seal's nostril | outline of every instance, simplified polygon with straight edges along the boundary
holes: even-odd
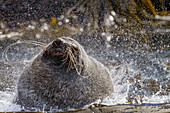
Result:
[[[59,47],[61,45],[62,41],[58,39],[56,39],[53,43],[54,46]]]

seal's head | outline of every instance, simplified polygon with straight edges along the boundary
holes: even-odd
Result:
[[[48,46],[43,52],[42,57],[42,61],[47,64],[50,65],[52,65],[57,68],[60,67],[60,68],[67,67],[67,71],[71,70],[72,69],[76,69],[77,73],[80,74],[82,69],[83,69],[83,60],[81,58],[81,53],[80,51],[81,47],[77,45],[78,43],[74,40],[70,38],[66,37],[68,38],[59,38],[55,40],[51,43]]]

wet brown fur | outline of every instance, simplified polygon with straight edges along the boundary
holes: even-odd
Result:
[[[53,42],[49,44],[47,48],[35,57],[30,65],[21,75],[18,85],[18,93],[16,101],[19,104],[26,107],[34,107],[42,109],[44,107],[48,109],[55,108],[67,110],[67,109],[72,108],[78,109],[99,99],[103,99],[108,96],[113,92],[113,87],[110,75],[105,66],[93,58],[87,55],[82,46],[76,41],[68,37],[59,38],[63,43],[62,47],[66,46],[63,50],[63,59],[64,65],[60,66],[56,66],[51,64],[51,60],[46,60],[42,59],[45,51],[52,52],[56,51],[50,51],[50,48]],[[73,47],[75,52],[69,53],[68,51]],[[70,60],[71,62],[73,64],[70,64]]]

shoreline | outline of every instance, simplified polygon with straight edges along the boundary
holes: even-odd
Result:
[[[113,105],[109,106],[103,105],[98,105],[98,107],[90,107],[86,109],[73,110],[67,111],[58,112],[54,111],[56,112],[46,111],[42,112],[36,111],[21,111],[5,112],[0,112],[1,113],[170,113],[170,105],[169,103],[155,104],[150,104],[144,103],[146,104],[137,105],[129,104]]]

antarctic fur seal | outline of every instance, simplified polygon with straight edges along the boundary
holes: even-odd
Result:
[[[111,78],[105,66],[93,58],[87,55],[82,46],[76,41],[71,38],[67,37],[62,37],[53,41],[41,52],[33,59],[30,65],[26,70],[24,70],[20,77],[18,84],[17,91],[17,96],[16,103],[26,107],[35,107],[40,109],[45,108],[49,109],[52,108],[56,108],[66,110],[70,108],[78,109],[97,100],[98,99],[102,99],[110,95],[113,91],[113,87]]]

